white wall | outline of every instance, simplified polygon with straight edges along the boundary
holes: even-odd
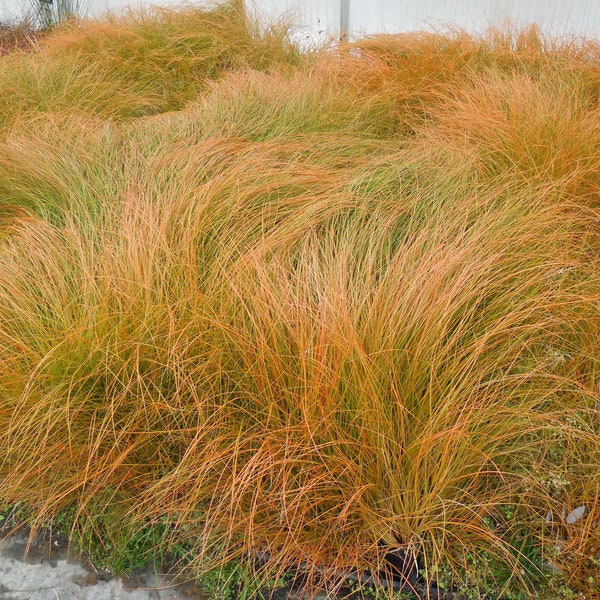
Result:
[[[491,25],[500,25],[509,22],[519,26],[536,22],[547,32],[561,35],[571,33],[600,38],[600,0],[349,0],[349,10],[350,34],[356,37],[380,32],[389,33],[416,30],[438,30],[449,25],[457,25],[472,31],[481,31]],[[339,36],[341,0],[249,0],[247,4],[255,6],[259,14],[277,18],[287,11],[304,35],[322,37],[326,33],[333,36]]]
[[[451,23],[475,31],[481,31],[489,25],[501,24],[507,21],[520,25],[536,22],[546,31],[561,34],[572,32],[600,39],[600,0],[347,0],[349,7],[350,34],[356,36],[380,32],[390,33],[422,29],[440,29]],[[340,7],[342,0],[247,0],[248,5],[254,7],[264,18],[273,19],[286,15],[297,25],[297,36],[302,39],[310,38],[319,41],[331,36],[338,36],[340,27]],[[165,5],[176,5],[180,0],[79,0],[90,5],[92,13],[98,14],[109,8],[116,10],[130,3],[135,5],[155,3]],[[35,0],[0,0],[0,21],[21,14],[27,10]]]
[[[330,37],[339,35],[341,0],[246,0],[247,7],[256,12],[262,21],[269,21],[283,18],[295,24],[296,37],[299,39],[312,40],[316,42],[324,41]]]
[[[195,0],[90,0],[72,0],[73,4],[77,2],[86,9],[90,16],[105,14],[108,10],[113,11],[118,11],[127,6],[142,6],[146,5],[175,6],[180,5],[185,2],[193,4]],[[0,22],[16,19],[26,14],[31,13],[33,8],[38,2],[38,0],[0,0]],[[204,0],[198,0],[199,3]]]

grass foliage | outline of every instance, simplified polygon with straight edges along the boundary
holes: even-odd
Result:
[[[145,12],[97,21],[67,23],[43,37],[36,52],[10,52],[0,62],[0,501],[26,510],[34,526],[63,518],[84,547],[113,568],[124,569],[157,553],[198,575],[268,552],[270,561],[253,564],[265,581],[284,576],[286,568],[304,562],[308,585],[322,578],[333,583],[348,569],[386,570],[385,554],[395,550],[417,565],[427,586],[524,598],[560,572],[564,589],[600,594],[600,237],[598,187],[600,183],[600,48],[590,41],[546,39],[538,30],[492,31],[478,38],[459,32],[382,36],[302,55],[279,27],[260,28],[233,1],[208,9]]]
[[[25,18],[17,23],[0,23],[0,57],[18,50],[24,50],[33,48],[40,33],[36,28],[31,18]]]

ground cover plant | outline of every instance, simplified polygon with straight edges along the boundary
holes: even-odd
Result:
[[[383,36],[302,54],[280,28],[260,26],[247,17],[238,1],[207,8],[133,13],[118,19],[68,23],[43,36],[34,52],[12,51],[0,60],[0,503],[20,510],[33,528],[59,522],[101,563],[122,571],[159,554],[191,576],[221,573],[243,583],[280,580],[300,565],[305,585],[337,585],[365,574],[398,579],[423,597],[443,590],[471,597],[519,598],[600,593],[600,212],[600,49],[593,41],[546,39],[538,30],[492,31],[478,38],[461,32]]]

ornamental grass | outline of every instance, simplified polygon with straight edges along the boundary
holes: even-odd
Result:
[[[491,31],[479,37],[460,32],[382,36],[302,54],[279,28],[258,26],[233,2],[210,8],[151,12],[63,25],[44,38],[35,52],[7,54],[0,62],[0,502],[25,516],[32,528],[65,523],[78,547],[102,565],[124,571],[159,555],[191,578],[242,564],[256,581],[280,580],[300,567],[306,586],[339,586],[358,572],[396,579],[424,598],[436,589],[509,598],[548,594],[600,593],[600,300],[598,46],[591,41],[546,39],[538,30]],[[394,572],[390,555],[404,562]]]

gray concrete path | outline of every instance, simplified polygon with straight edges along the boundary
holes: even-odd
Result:
[[[0,600],[208,600],[207,596],[193,586],[174,586],[166,577],[151,570],[141,571],[129,578],[115,577],[107,573],[98,573],[84,566],[78,561],[69,556],[65,543],[59,539],[40,539],[32,543],[26,554],[28,539],[26,533],[17,533],[8,538],[0,539]]]

